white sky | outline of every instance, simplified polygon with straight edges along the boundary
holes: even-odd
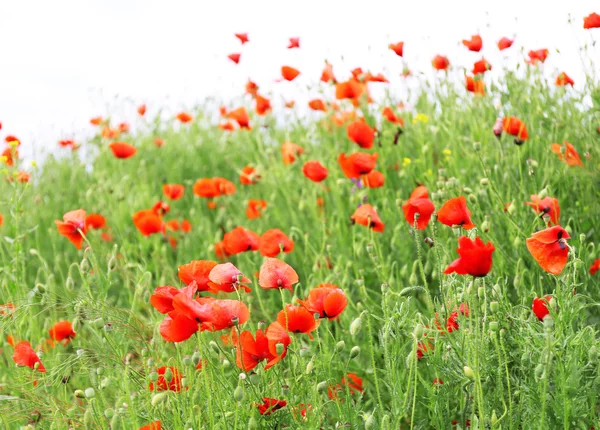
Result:
[[[57,139],[81,135],[83,130],[90,131],[89,118],[110,113],[116,121],[135,121],[135,107],[142,102],[147,102],[150,114],[160,106],[168,106],[173,112],[215,95],[225,100],[241,95],[248,76],[261,86],[261,92],[273,97],[291,99],[318,95],[317,89],[306,90],[319,79],[326,58],[330,61],[338,78],[346,78],[352,68],[360,66],[375,73],[383,72],[400,94],[405,83],[399,76],[404,62],[386,47],[390,42],[405,41],[404,60],[412,70],[432,77],[431,59],[437,54],[447,55],[457,74],[483,56],[491,62],[497,74],[503,66],[514,67],[530,49],[550,48],[550,54],[544,68],[550,78],[565,70],[582,88],[584,73],[578,47],[600,38],[600,30],[583,31],[583,17],[600,9],[599,0],[560,1],[556,0],[436,1],[273,0],[188,1],[184,0],[0,0],[0,105],[1,139],[8,133],[17,135],[23,142],[22,152],[34,156],[43,148],[55,148]],[[275,83],[283,64],[297,67],[303,73],[292,83]],[[460,42],[476,33],[481,34],[484,44],[481,54],[469,52]],[[498,38],[517,35],[513,47],[501,54],[495,45]],[[301,37],[301,49],[287,50],[288,37]],[[248,32],[251,41],[242,47],[233,32]],[[241,63],[236,66],[227,59],[227,54],[242,52]],[[595,47],[592,55],[600,58],[600,49]],[[574,24],[568,23],[570,13]]]

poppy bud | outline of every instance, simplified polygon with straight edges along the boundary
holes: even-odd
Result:
[[[483,221],[481,225],[481,230],[485,232],[489,232],[490,228],[490,224],[488,220],[487,219]]]
[[[74,396],[77,398],[84,398],[85,396],[85,392],[84,394],[83,390],[78,389],[74,391]]]
[[[308,374],[310,374],[314,369],[314,361],[312,358],[308,363],[306,367],[305,373]]]
[[[373,249],[374,249],[372,244],[368,244],[367,243],[366,248],[367,253],[371,254],[373,253]]]
[[[72,291],[74,287],[74,281],[71,276],[67,277],[65,285],[67,290]]]
[[[148,379],[151,381],[156,382],[158,380],[159,376],[157,372],[152,372],[148,375]]]
[[[359,333],[360,330],[362,326],[362,321],[361,316],[360,316],[353,320],[350,326],[350,332],[352,336],[354,336]]]
[[[164,392],[160,392],[153,395],[151,401],[151,405],[155,407],[158,405],[162,403],[167,399],[168,395],[168,391],[162,391]]]
[[[335,350],[336,352],[340,352],[344,350],[345,346],[345,342],[342,340],[338,342],[337,343],[335,346]]]
[[[282,355],[285,349],[285,345],[282,343],[278,343],[274,346],[276,346],[276,351],[278,355]]]
[[[542,200],[548,196],[548,190],[545,188],[538,193],[538,196],[541,201]]]
[[[495,410],[493,410],[491,418],[491,423],[493,427],[498,421],[497,415]]]
[[[194,353],[191,358],[192,362],[194,366],[198,366],[198,365],[200,362],[200,355],[198,352],[194,352]]]
[[[473,192],[473,190],[472,189],[468,187],[464,187],[463,190],[464,193],[467,194],[472,194]]]
[[[490,304],[490,309],[492,313],[497,313],[499,310],[499,303],[496,301],[492,301]]]
[[[489,323],[489,330],[493,332],[499,331],[498,330],[499,327],[498,322],[493,321]]]
[[[185,356],[182,361],[185,366],[192,366],[193,364],[191,357],[187,356]]]
[[[111,380],[110,378],[106,377],[104,378],[103,378],[100,384],[100,388],[104,389],[110,386]]]
[[[260,379],[259,375],[255,373],[251,373],[249,376],[250,382],[255,385],[258,385],[260,381]]]
[[[484,177],[480,181],[480,185],[484,187],[490,186],[489,185],[489,179]]]
[[[558,309],[558,305],[557,301],[552,298],[548,301],[548,304],[553,313],[555,313]]]
[[[107,267],[108,267],[108,271],[111,272],[115,270],[117,265],[117,261],[115,257],[113,256],[112,255],[108,262]]]
[[[477,141],[476,141],[474,142],[473,143],[473,147],[475,152],[476,152],[480,151],[481,147],[481,143]]]
[[[244,389],[242,385],[238,385],[234,391],[234,395],[233,393],[234,398],[237,402],[241,402],[243,401],[245,397],[245,393]]]
[[[412,285],[416,285],[418,283],[418,279],[415,273],[414,272],[410,275],[409,279],[409,283]]]
[[[89,269],[89,263],[87,259],[85,258],[81,261],[80,266],[80,270],[83,272],[87,272]]]
[[[231,366],[231,364],[229,360],[225,359],[223,359],[222,364],[222,366],[226,369],[230,368]]]
[[[210,348],[212,349],[215,354],[220,354],[220,351],[218,346],[216,342],[214,341],[210,341],[209,344]]]
[[[521,278],[519,276],[515,276],[513,280],[513,284],[514,288],[518,289],[521,285]]]
[[[299,353],[301,357],[306,358],[312,356],[310,349],[306,348],[300,348]]]
[[[518,236],[516,236],[513,241],[513,247],[517,248],[521,245],[522,241],[520,237]]]
[[[326,381],[323,381],[317,384],[317,388],[318,392],[323,392],[327,390],[328,386]]]
[[[418,323],[415,327],[413,331],[413,336],[418,339],[423,335],[424,328],[422,324]]]
[[[360,347],[358,346],[354,346],[351,350],[350,355],[350,359],[356,358],[360,353]]]
[[[474,377],[474,373],[472,369],[468,366],[464,366],[463,369],[465,376],[466,376],[471,379],[475,378]]]
[[[154,364],[154,362],[153,358],[149,358],[146,363],[148,367],[152,367]]]
[[[92,410],[88,408],[84,414],[84,425],[86,429],[91,428],[93,428],[92,423],[93,425],[93,417]]]
[[[84,393],[86,398],[91,398],[95,397],[95,390],[91,387],[89,387],[85,389]]]
[[[371,414],[369,414],[366,419],[365,422],[365,428],[366,430],[370,429],[374,429],[377,428],[377,423],[373,415]]]
[[[544,329],[545,328],[548,332],[554,325],[554,320],[551,315],[547,315],[543,320]]]
[[[424,240],[424,243],[428,245],[429,247],[433,247],[434,245],[434,240],[432,238],[428,237],[427,236]]]
[[[104,411],[104,414],[107,419],[111,419],[114,415],[114,409],[110,408],[109,408]]]
[[[266,327],[266,323],[263,321],[259,321],[257,325],[258,330],[260,330],[264,331]]]
[[[477,196],[474,194],[469,194],[467,198],[468,198],[468,201],[472,203],[476,203],[477,201]]]

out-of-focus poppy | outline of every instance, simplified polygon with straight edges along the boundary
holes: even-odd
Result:
[[[531,237],[526,239],[526,244],[529,251],[534,258],[543,269],[549,273],[556,275],[560,274],[563,270],[568,260],[569,249],[566,241],[571,237],[561,226],[557,225],[535,233]]]
[[[465,46],[471,51],[475,52],[479,52],[482,48],[482,38],[478,35],[474,35],[468,40],[463,40],[462,42],[464,46]]]
[[[543,321],[545,317],[550,314],[548,307],[548,305],[553,298],[552,296],[548,295],[542,298],[535,297],[532,302],[532,310],[535,315],[539,320],[539,321]]]
[[[156,382],[150,382],[149,387],[150,391],[169,391],[180,392],[182,388],[181,381],[183,377],[180,372],[176,367],[168,367],[164,366],[157,369],[157,373],[159,376]],[[165,377],[165,373],[171,373],[172,377],[169,382]]]
[[[485,85],[484,80],[478,77],[465,76],[465,81],[466,79],[465,86],[468,91],[474,93],[474,94],[483,96],[485,93]]]
[[[556,85],[559,86],[566,86],[568,85],[573,86],[574,82],[564,71],[557,76],[556,81]]]
[[[502,51],[511,47],[514,41],[506,37],[502,37],[497,43],[498,49]]]
[[[459,196],[461,197],[453,198],[444,203],[438,211],[438,221],[445,225],[452,227],[459,226],[467,230],[471,229],[476,226],[470,219],[471,213],[467,206],[466,198],[463,196]]]
[[[432,61],[432,63],[433,67],[437,70],[447,70],[450,64],[450,63],[447,57],[439,55],[436,55]]]
[[[586,17],[584,17],[584,24],[583,28],[585,29],[600,28],[600,15],[596,13],[592,13]]]
[[[363,175],[367,175],[375,168],[378,155],[378,153],[371,154],[358,152],[357,153],[353,153],[347,156],[345,153],[341,153],[338,157],[338,162],[345,176],[351,179],[358,179]]]
[[[600,270],[600,257],[599,259],[595,259],[591,266],[590,265],[589,271],[590,275],[594,275],[596,273]]]
[[[156,233],[160,233],[164,232],[165,226],[163,222],[161,217],[151,210],[142,210],[137,212],[132,216],[134,224],[140,233],[144,236],[149,236]]]
[[[386,119],[388,121],[391,123],[399,125],[400,127],[404,127],[404,122],[403,118],[400,117],[395,114],[391,107],[388,106],[383,108],[382,113],[382,114]]]
[[[323,166],[320,162],[315,160],[310,160],[312,161],[307,161],[304,165],[302,170],[304,175],[309,179],[314,182],[320,182],[326,179],[328,175],[328,171],[326,167]]]
[[[293,81],[296,77],[300,75],[300,71],[292,67],[288,66],[282,66],[281,70],[281,74],[283,78],[287,81]]]
[[[289,44],[287,48],[290,49],[296,48],[300,48],[300,38],[298,37],[292,37],[290,38],[289,39]]]
[[[249,121],[249,117],[245,107],[240,107],[233,110],[228,113],[227,117],[237,122],[240,128],[251,129]]]
[[[49,335],[51,339],[57,342],[61,342],[65,340],[64,346],[69,343],[76,335],[75,331],[73,329],[72,325],[69,321],[63,320],[64,321],[59,321],[54,324],[49,331]]]
[[[162,430],[161,423],[161,422],[162,421],[158,420],[143,426],[138,429],[141,430]]]
[[[234,255],[250,251],[255,251],[259,249],[259,242],[260,238],[259,235],[252,231],[239,226],[234,229],[226,233],[225,234],[223,239],[225,247],[229,255]]]
[[[532,65],[534,65],[539,62],[544,63],[549,53],[548,49],[540,49],[538,50],[532,50],[528,52],[529,59],[527,62]]]
[[[402,208],[407,222],[413,227],[415,223],[415,215],[419,214],[416,224],[417,229],[422,230],[426,228],[435,209],[433,202],[429,198],[427,187],[421,185],[414,190],[407,201],[403,204]]]
[[[384,174],[376,170],[372,170],[369,174],[362,176],[363,183],[366,187],[371,188],[379,188],[383,186],[385,182]]]
[[[101,229],[105,227],[106,227],[106,221],[105,217],[100,214],[94,213],[93,213],[86,216],[85,223],[86,229]]]
[[[75,210],[65,213],[62,221],[54,220],[59,233],[64,236],[79,250],[82,246],[86,232],[86,226],[85,222],[86,218],[86,212],[82,209]]]
[[[144,116],[147,110],[147,108],[145,104],[142,104],[138,106],[137,111],[140,116]]]
[[[304,153],[304,148],[298,145],[291,142],[284,142],[281,147],[281,152],[284,164],[290,164],[294,162],[298,156]]]
[[[162,188],[163,193],[166,198],[172,200],[178,200],[182,198],[185,190],[185,186],[180,184],[164,184]]]
[[[444,274],[456,273],[462,275],[470,275],[476,277],[482,277],[487,275],[491,269],[492,265],[492,254],[496,249],[490,241],[485,245],[479,236],[474,240],[462,235],[459,239],[459,246],[456,251],[458,252],[459,258],[453,262],[445,269]]]
[[[385,226],[384,224],[375,210],[370,204],[364,204],[355,210],[354,214],[350,217],[352,222],[358,224],[371,228],[375,232],[383,233]]]
[[[267,208],[267,204],[265,200],[261,200],[249,199],[248,204],[246,210],[246,215],[248,219],[255,219],[261,217],[263,212]]]
[[[242,45],[248,42],[249,42],[248,33],[234,33],[235,37],[239,39]]]
[[[181,112],[176,115],[176,119],[180,121],[182,123],[188,123],[192,121],[193,120],[193,116],[190,114],[186,112]]]
[[[558,158],[566,163],[571,167],[576,166],[583,166],[583,163],[578,153],[573,145],[565,141],[564,144],[564,153],[563,151],[563,147],[555,142],[551,146],[551,150],[558,155]]]
[[[184,284],[189,285],[195,282],[198,291],[208,291],[211,289],[209,285],[209,275],[212,270],[218,263],[210,260],[193,260],[191,262],[178,267],[178,277]]]
[[[109,146],[113,154],[116,158],[125,159],[132,157],[137,153],[136,147],[125,142],[112,142]]]
[[[259,116],[263,116],[264,115],[271,110],[271,105],[270,100],[258,94],[256,94],[255,102],[255,106],[256,112]]]
[[[281,252],[288,253],[292,252],[294,248],[294,243],[284,232],[279,229],[271,229],[266,231],[261,235],[259,243],[259,250],[261,254],[266,257],[275,257],[281,253]]]
[[[256,184],[261,177],[253,166],[248,165],[243,168],[240,174],[240,181],[243,185],[247,185]]]
[[[525,202],[525,204],[533,208],[536,212],[542,216],[547,214],[550,218],[550,222],[555,225],[559,225],[560,207],[558,199],[550,197],[545,197],[544,199],[540,199],[538,195],[530,195],[531,202]]]
[[[488,71],[493,69],[490,63],[484,58],[482,58],[482,59],[474,63],[473,70],[472,68],[472,73],[475,75],[479,74],[483,74]]]
[[[368,125],[364,119],[358,119],[348,124],[347,129],[347,134],[349,139],[353,142],[357,144],[364,149],[368,149],[372,148],[375,137],[375,130]]]
[[[29,342],[25,341],[18,343],[15,347],[14,352],[12,357],[17,366],[25,366],[42,373],[46,372],[46,370],[38,356],[32,348]]]
[[[318,99],[311,99],[308,104],[309,108],[315,111],[321,111],[325,112],[326,110],[326,106],[322,99]]]
[[[269,415],[278,410],[283,408],[287,406],[287,402],[284,400],[280,400],[266,397],[262,399],[264,404],[256,405],[258,408],[261,415]]]
[[[527,129],[524,123],[520,119],[516,117],[511,116],[503,118],[502,122],[503,130],[507,133],[516,137],[515,143],[519,144],[528,139],[528,134]]]
[[[321,76],[320,80],[327,83],[336,81],[335,77],[333,73],[333,67],[330,63],[326,63],[325,67],[321,75]]]
[[[230,60],[236,64],[240,64],[239,63],[241,56],[241,54],[239,53],[231,53],[233,54],[229,54],[228,57]]]
[[[400,42],[396,43],[393,43],[389,44],[389,49],[390,49],[395,52],[397,56],[403,57],[403,54],[404,42]]]

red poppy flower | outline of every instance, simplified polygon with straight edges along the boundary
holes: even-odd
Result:
[[[138,106],[137,111],[140,116],[144,116],[146,112],[147,108],[145,104],[143,104]]]
[[[476,226],[472,222],[470,217],[471,213],[467,206],[466,198],[463,196],[459,196],[461,197],[453,198],[444,203],[438,211],[438,221],[445,225],[452,227],[459,226],[467,230],[471,229]]]
[[[527,62],[532,65],[536,65],[538,61],[544,63],[549,53],[548,49],[540,49],[538,50],[533,50],[528,53],[529,59]]]
[[[162,188],[164,194],[167,199],[174,200],[178,200],[182,198],[185,190],[185,186],[180,184],[164,184]]]
[[[435,209],[433,202],[429,199],[428,192],[425,186],[418,186],[412,193],[410,197],[402,207],[407,221],[413,227],[415,223],[415,214],[420,214],[416,222],[418,230],[423,230],[426,228]]]
[[[292,67],[288,66],[283,66],[281,69],[282,78],[288,81],[293,81],[300,73],[298,70]]]
[[[404,119],[396,115],[393,111],[391,107],[384,107],[382,111],[382,115],[386,118],[386,120],[401,127],[404,127]]]
[[[459,253],[459,258],[453,262],[445,269],[444,274],[456,273],[462,275],[470,275],[476,277],[482,277],[487,275],[491,269],[492,265],[492,255],[495,249],[491,241],[484,245],[483,241],[478,236],[474,241],[465,236],[459,238],[459,247],[456,251]]]
[[[473,35],[470,40],[464,40],[462,41],[463,45],[467,47],[470,51],[477,52],[479,52],[482,48],[482,38],[478,35]]]
[[[300,48],[300,38],[298,37],[292,37],[290,38],[289,39],[289,44],[287,48],[290,49],[296,48]]]
[[[308,334],[312,340],[311,332],[315,330],[319,325],[317,319],[316,321],[313,313],[312,313],[304,307],[300,306],[296,306],[288,304],[285,308],[286,309],[279,312],[276,321],[284,327],[287,327],[287,331],[294,333],[301,333]]]
[[[156,287],[153,293],[150,297],[150,303],[156,310],[162,314],[167,314],[174,311],[173,300],[177,295],[184,292],[191,296],[196,293],[196,284],[191,285],[191,284],[180,290],[171,286],[162,286]]]
[[[542,216],[546,214],[550,217],[550,222],[555,225],[559,225],[560,209],[559,203],[556,198],[548,197],[543,198],[545,199],[540,199],[538,195],[531,195],[530,197],[532,201],[530,202],[525,202],[525,204],[533,208],[536,212]]]
[[[193,189],[193,193],[198,196],[204,198],[212,198],[220,196],[219,184],[212,178],[202,178],[195,182]]]
[[[554,143],[551,146],[551,150],[558,155],[558,158],[566,163],[570,166],[584,166],[578,153],[573,145],[565,141],[564,144],[564,154],[563,149],[560,144]]]
[[[450,63],[446,56],[436,55],[432,61],[432,63],[433,67],[437,70],[447,70],[450,64]]]
[[[235,229],[225,234],[223,239],[226,251],[230,255],[234,255],[249,251],[255,251],[259,249],[259,243],[260,237],[256,233],[242,227],[236,227]]]
[[[256,112],[259,116],[263,116],[264,115],[271,110],[271,105],[270,100],[262,96],[257,94],[255,100],[255,108]]]
[[[159,376],[156,383],[150,382],[149,387],[151,391],[169,391],[180,392],[182,388],[181,381],[183,377],[179,371],[176,367],[168,367],[164,366],[157,369],[157,372]],[[164,376],[167,370],[168,368],[172,373],[172,379],[168,383]]]
[[[287,165],[293,163],[297,157],[304,153],[304,148],[291,142],[284,142],[281,147],[281,152],[283,160],[283,163]]]
[[[127,159],[134,156],[138,150],[134,146],[129,144],[125,142],[112,142],[109,146],[115,157],[121,159]]]
[[[592,264],[590,267],[589,272],[592,276],[600,270],[600,259],[596,259]]]
[[[214,249],[216,257],[220,260],[226,260],[229,256],[225,248],[224,241],[219,241],[221,242],[217,242],[214,246]]]
[[[39,372],[46,372],[46,370],[38,356],[32,348],[29,342],[24,341],[19,343],[15,347],[14,352],[12,357],[17,366],[25,366],[30,368]]]
[[[325,112],[326,110],[326,106],[322,99],[313,99],[308,102],[308,104],[309,108],[315,111],[321,111]]]
[[[218,264],[213,267],[208,275],[209,279],[208,286],[216,291],[231,292],[235,291],[241,288],[247,292],[251,292],[251,289],[243,284],[250,283],[250,279],[244,276],[242,272],[231,263]]]
[[[228,55],[228,58],[233,62],[238,65],[241,57],[241,54],[239,53],[235,53]]]
[[[54,220],[59,233],[60,234],[66,237],[78,250],[82,248],[82,246],[86,232],[86,227],[85,223],[86,217],[86,212],[82,209],[67,212],[63,217],[63,221]]]
[[[195,282],[198,291],[211,291],[209,275],[213,269],[218,263],[208,260],[195,260],[178,267],[178,278],[186,285],[190,285]]]
[[[264,232],[260,238],[259,245],[258,247],[261,254],[266,257],[275,257],[281,253],[281,252],[288,253],[292,252],[294,248],[294,242],[282,231],[278,229],[271,229]]]
[[[258,200],[250,199],[248,201],[248,205],[246,209],[246,215],[248,219],[255,219],[261,217],[264,210],[267,206],[266,200]],[[260,247],[260,241],[259,243],[259,249]]]
[[[502,50],[507,49],[511,47],[514,41],[508,38],[504,37],[497,42],[498,49],[502,51]]]
[[[353,373],[349,373],[341,379],[341,383],[334,386],[329,387],[328,391],[328,395],[332,401],[338,398],[338,393],[343,392],[345,390],[344,386],[347,386],[349,391],[352,396],[357,393],[361,393],[364,391],[363,384],[363,380],[357,375]]]
[[[338,162],[342,169],[344,175],[350,179],[356,179],[368,174],[375,168],[378,155],[378,153],[369,154],[357,152],[358,153],[353,153],[347,156],[345,153],[341,153],[338,157]]]
[[[164,340],[168,342],[181,342],[190,338],[193,334],[197,332],[199,328],[199,324],[196,320],[189,318],[184,315],[174,311],[171,316],[167,315],[164,319],[159,328],[159,331]]]
[[[188,123],[192,121],[193,120],[193,116],[190,114],[186,112],[180,112],[180,113],[176,115],[176,119],[180,121],[182,123]]]
[[[370,204],[364,204],[357,208],[354,213],[351,217],[352,222],[358,224],[371,228],[375,232],[383,233],[385,228],[384,224],[375,210]]]
[[[249,165],[243,168],[240,174],[240,182],[244,185],[249,185],[256,184],[261,177],[257,172],[255,168]]]
[[[477,77],[465,76],[466,82],[465,84],[467,91],[474,93],[474,94],[483,96],[485,93],[485,84],[483,80]]]
[[[127,122],[123,122],[123,123],[118,124],[118,129],[120,133],[128,133],[130,129],[130,127],[128,123]]]
[[[161,430],[161,421],[155,421],[142,427],[138,429],[140,430]]]
[[[596,13],[591,13],[591,14],[584,18],[584,24],[583,28],[585,29],[600,28],[600,15]]]
[[[251,332],[245,331],[240,335],[239,340],[240,346],[237,348],[236,359],[237,366],[247,372],[255,368],[261,361],[266,360],[265,371],[276,364],[286,356],[287,352],[287,346],[291,343],[291,339],[284,327],[277,322],[273,322],[264,334],[261,329],[256,331],[256,338],[253,338]],[[279,354],[277,351],[277,344],[281,344],[283,348]]]
[[[532,302],[532,309],[534,313],[539,320],[539,321],[543,321],[546,316],[550,314],[547,306],[553,298],[552,296],[548,295],[542,298],[535,297]]]
[[[59,140],[59,146],[64,147],[70,147],[74,150],[77,149],[77,145],[73,139],[67,139],[65,140]]]
[[[209,310],[207,323],[211,325],[211,330],[216,331],[222,330],[246,323],[249,319],[250,313],[247,307],[243,302],[236,300],[212,300],[208,305]]]
[[[568,85],[573,86],[574,82],[566,73],[562,72],[557,76],[556,83],[557,86],[564,86]]]
[[[303,173],[306,177],[312,181],[316,182],[320,182],[326,179],[328,175],[328,171],[326,167],[323,166],[320,162],[315,160],[311,160],[306,162],[303,167]]]
[[[502,119],[503,130],[506,132],[514,136],[519,140],[523,141],[528,139],[528,133],[525,125],[519,118],[515,117],[506,117]]]
[[[368,149],[372,148],[375,137],[375,131],[362,119],[358,119],[348,124],[347,129],[347,134],[349,139],[353,142],[357,144],[364,149]]]
[[[155,146],[159,147],[159,148],[163,146],[165,142],[162,138],[158,137],[156,137],[155,136],[154,141]]]
[[[336,99],[341,100],[346,99],[351,99],[357,102],[360,97],[366,90],[365,85],[356,79],[352,78],[345,82],[337,83],[336,86]]]
[[[251,129],[249,122],[249,117],[247,112],[244,107],[240,107],[236,109],[231,111],[227,115],[228,118],[233,120],[237,122],[240,128]]]
[[[335,77],[333,73],[333,67],[330,63],[326,63],[325,67],[322,73],[320,80],[327,83],[336,81]]]
[[[299,303],[313,313],[313,314],[318,313],[321,318],[327,318],[330,320],[339,319],[339,317],[346,307],[348,302],[345,293],[336,285],[323,283],[311,290],[307,299],[305,300],[298,300]]]
[[[87,216],[85,220],[85,225],[86,229],[100,229],[105,227],[106,225],[106,221],[105,217],[100,214],[93,213],[88,215]]]
[[[235,37],[239,39],[242,44],[242,45],[248,42],[249,42],[248,33],[234,33]]]
[[[286,400],[279,400],[271,398],[266,398],[266,396],[263,400],[263,404],[257,405],[258,408],[261,415],[269,415],[278,410],[283,408],[287,406]]]
[[[4,162],[8,167],[12,167],[14,164],[14,160],[18,159],[18,154],[19,156],[17,149],[10,147],[8,148],[7,148],[2,152],[2,156],[6,158]]]
[[[493,69],[490,63],[484,58],[482,58],[482,59],[474,63],[474,68],[473,66],[472,72],[474,75],[479,74],[483,74],[488,71]]]
[[[293,268],[281,260],[274,258],[266,258],[260,269],[258,282],[262,289],[288,289],[293,292],[293,284],[298,283],[299,279],[297,274]]]
[[[373,188],[378,188],[383,186],[385,182],[385,178],[383,174],[379,171],[373,170],[368,174],[363,176],[363,183],[366,187]]]
[[[153,234],[158,233],[164,232],[165,226],[163,222],[161,217],[151,210],[142,210],[137,212],[132,216],[134,224],[140,233],[144,236],[149,236]]]
[[[400,42],[393,44],[389,44],[389,49],[390,49],[396,53],[396,55],[397,55],[401,57],[403,56],[403,52],[404,42]]]
[[[68,344],[71,339],[75,338],[76,334],[73,329],[72,324],[68,321],[59,321],[55,323],[49,331],[49,335],[51,339],[57,342],[61,342],[66,339],[64,345]]]
[[[558,225],[535,233],[529,238],[527,238],[526,243],[528,250],[541,267],[546,271],[552,274],[557,275],[561,273],[565,266],[568,260],[568,254],[569,250],[566,241],[571,236],[560,226]]]

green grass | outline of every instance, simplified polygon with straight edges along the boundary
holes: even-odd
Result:
[[[406,125],[397,145],[392,144],[397,128],[383,120],[380,127],[377,167],[386,177],[384,188],[355,190],[336,162],[339,153],[361,150],[347,138],[345,127],[295,120],[281,127],[272,116],[252,118],[253,131],[221,132],[199,108],[191,125],[178,127],[173,120],[149,122],[151,131],[119,138],[137,146],[137,156],[126,160],[115,159],[100,136],[83,144],[99,153],[84,163],[77,156],[49,157],[32,171],[31,183],[1,182],[0,211],[5,217],[0,248],[0,302],[17,305],[13,314],[0,317],[0,420],[5,428],[110,428],[135,429],[158,419],[166,429],[198,428],[450,428],[454,419],[460,427],[503,429],[532,428],[588,429],[600,425],[598,339],[600,277],[589,275],[589,267],[599,255],[600,169],[600,88],[591,78],[583,95],[550,86],[534,72],[521,79],[508,71],[500,83],[487,87],[487,96],[475,98],[442,79],[418,98],[414,111],[427,115],[428,122],[413,121],[414,113],[402,112]],[[163,317],[148,302],[155,287],[162,285],[181,287],[176,267],[197,259],[216,259],[213,246],[225,233],[240,225],[259,233],[278,227],[296,241],[293,252],[281,257],[297,271],[300,281],[291,293],[260,289],[254,276],[264,260],[257,251],[231,257],[232,263],[253,280],[252,293],[240,295],[252,313],[244,328],[254,332],[260,322],[272,323],[283,305],[307,296],[310,289],[323,282],[336,284],[345,291],[349,303],[338,322],[323,320],[312,338],[295,333],[286,358],[266,372],[262,364],[244,378],[235,364],[234,351],[219,339],[223,332],[200,332],[180,344],[166,343],[157,330]],[[404,218],[401,206],[418,183],[427,186],[437,209],[451,197],[466,196],[477,229],[469,232],[495,244],[492,272],[484,278],[441,274],[456,257],[457,231],[432,220],[425,231],[414,231]],[[561,225],[571,233],[569,263],[558,277],[544,272],[527,251],[525,239],[546,225],[524,202],[543,191],[561,202]],[[160,234],[142,238],[131,220],[132,214],[162,199],[162,183],[184,183],[185,197],[172,203],[167,219],[190,219],[192,232],[178,235],[175,250]],[[39,354],[47,372],[43,374],[14,364],[6,335],[29,342],[38,351],[55,321],[70,320],[78,335],[65,347],[58,345]],[[114,242],[102,242],[99,231],[88,231],[89,248],[80,252],[58,233],[54,223],[66,212],[80,208],[105,215]],[[197,178],[222,176],[236,183],[237,193],[216,199],[219,207],[213,211],[191,191]],[[506,115],[519,116],[527,126],[530,138],[520,147],[506,133],[499,141],[491,131],[499,112],[493,98],[498,97]],[[186,390],[157,397],[147,386],[160,366],[176,366],[185,377]],[[387,227],[382,235],[350,222],[350,217],[366,195]],[[551,142],[571,142],[582,156],[584,167],[570,167],[549,150]],[[443,325],[448,313],[464,301],[470,305],[470,315],[458,317],[459,329],[445,335],[435,328],[436,313]],[[344,388],[333,401],[325,388],[337,384],[348,372],[362,377],[365,392],[353,394]],[[302,175],[302,163],[319,159],[330,171],[323,188]],[[286,140],[302,146],[306,151],[295,164],[283,165],[278,147]],[[552,294],[551,316],[540,322],[531,310],[532,298]],[[256,406],[263,396],[287,400],[287,407],[261,417]],[[269,205],[261,219],[247,220],[245,213],[247,199],[265,199]],[[263,175],[258,185],[240,185],[239,171],[250,163]],[[362,107],[372,126],[381,107]],[[434,347],[418,361],[417,344],[426,342]],[[591,96],[594,107],[582,110],[583,96]],[[158,135],[168,142],[160,149],[152,141]],[[203,371],[195,371],[193,361],[204,360]],[[319,196],[326,202],[322,212],[315,202]],[[23,167],[18,165],[5,171],[9,176]],[[310,405],[303,419],[299,404]],[[433,239],[433,248],[424,243],[426,237]],[[236,299],[236,293],[219,296]]]

